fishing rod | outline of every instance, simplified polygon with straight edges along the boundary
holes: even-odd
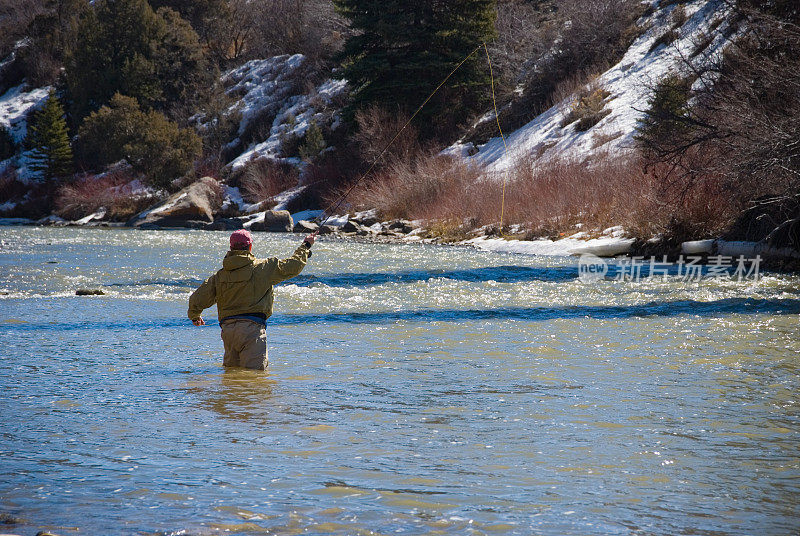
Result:
[[[442,81],[422,103],[405,123],[397,132],[372,162],[366,171],[341,195],[322,212],[328,216],[319,224],[321,228],[333,216],[333,209],[338,207],[364,178],[371,172],[386,152],[401,134],[408,126],[437,92],[443,87],[456,71],[474,55],[482,46],[486,52],[487,59],[490,71],[492,97],[497,123],[503,142],[505,151],[507,150],[505,137],[502,132],[500,125],[496,102],[494,87],[494,81],[491,61],[486,43],[484,42],[479,45],[466,56]],[[505,196],[506,176],[504,175],[502,194],[502,201],[500,221],[500,228],[502,234],[502,226]]]

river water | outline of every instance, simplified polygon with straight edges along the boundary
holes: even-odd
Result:
[[[759,281],[707,280],[579,281],[576,259],[496,254],[455,247],[320,241],[304,274],[276,288],[275,313],[268,326],[270,371],[222,370],[218,324],[194,328],[185,317],[188,292],[218,268],[226,247],[227,233],[0,227],[0,512],[23,520],[5,531],[25,535],[46,529],[62,534],[215,534],[225,531],[247,534],[636,534],[794,534],[800,524],[800,277],[766,273]],[[289,256],[301,237],[258,233],[253,251],[259,256]],[[76,288],[102,288],[105,296],[77,297]]]

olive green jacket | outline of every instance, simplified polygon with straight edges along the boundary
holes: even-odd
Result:
[[[218,308],[218,316],[220,320],[233,315],[263,313],[267,318],[271,316],[273,307],[273,285],[298,275],[305,266],[311,251],[304,243],[297,249],[291,258],[280,260],[276,258],[258,259],[246,250],[232,250],[227,253],[223,261],[223,268],[209,278],[191,295],[189,300],[188,317],[193,321],[199,318],[203,310],[216,303]]]

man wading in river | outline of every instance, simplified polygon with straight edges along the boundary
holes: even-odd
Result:
[[[237,230],[230,236],[230,250],[223,260],[223,268],[209,278],[190,296],[188,316],[196,327],[206,324],[200,313],[217,302],[221,334],[224,345],[223,365],[227,367],[241,367],[264,370],[268,364],[266,336],[266,319],[271,316],[273,305],[273,285],[298,275],[302,270],[311,254],[310,249],[315,240],[316,233],[308,235],[292,257],[282,260],[276,258],[258,259],[252,255],[252,238],[248,230]]]

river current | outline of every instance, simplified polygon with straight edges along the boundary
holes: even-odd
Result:
[[[227,232],[2,227],[0,233],[0,510],[21,522],[0,532],[106,535],[314,534],[773,535],[795,534],[800,521],[800,276],[765,272],[758,281],[721,278],[687,282],[675,276],[637,281],[580,282],[575,258],[497,254],[458,247],[319,241],[304,274],[275,288],[275,313],[268,323],[270,365],[267,373],[221,368],[222,345],[214,309],[206,311],[207,327],[193,327],[186,317],[187,294],[218,268],[227,246]],[[255,234],[256,256],[289,256],[302,239],[299,235]],[[102,288],[104,296],[75,296],[78,288]]]

